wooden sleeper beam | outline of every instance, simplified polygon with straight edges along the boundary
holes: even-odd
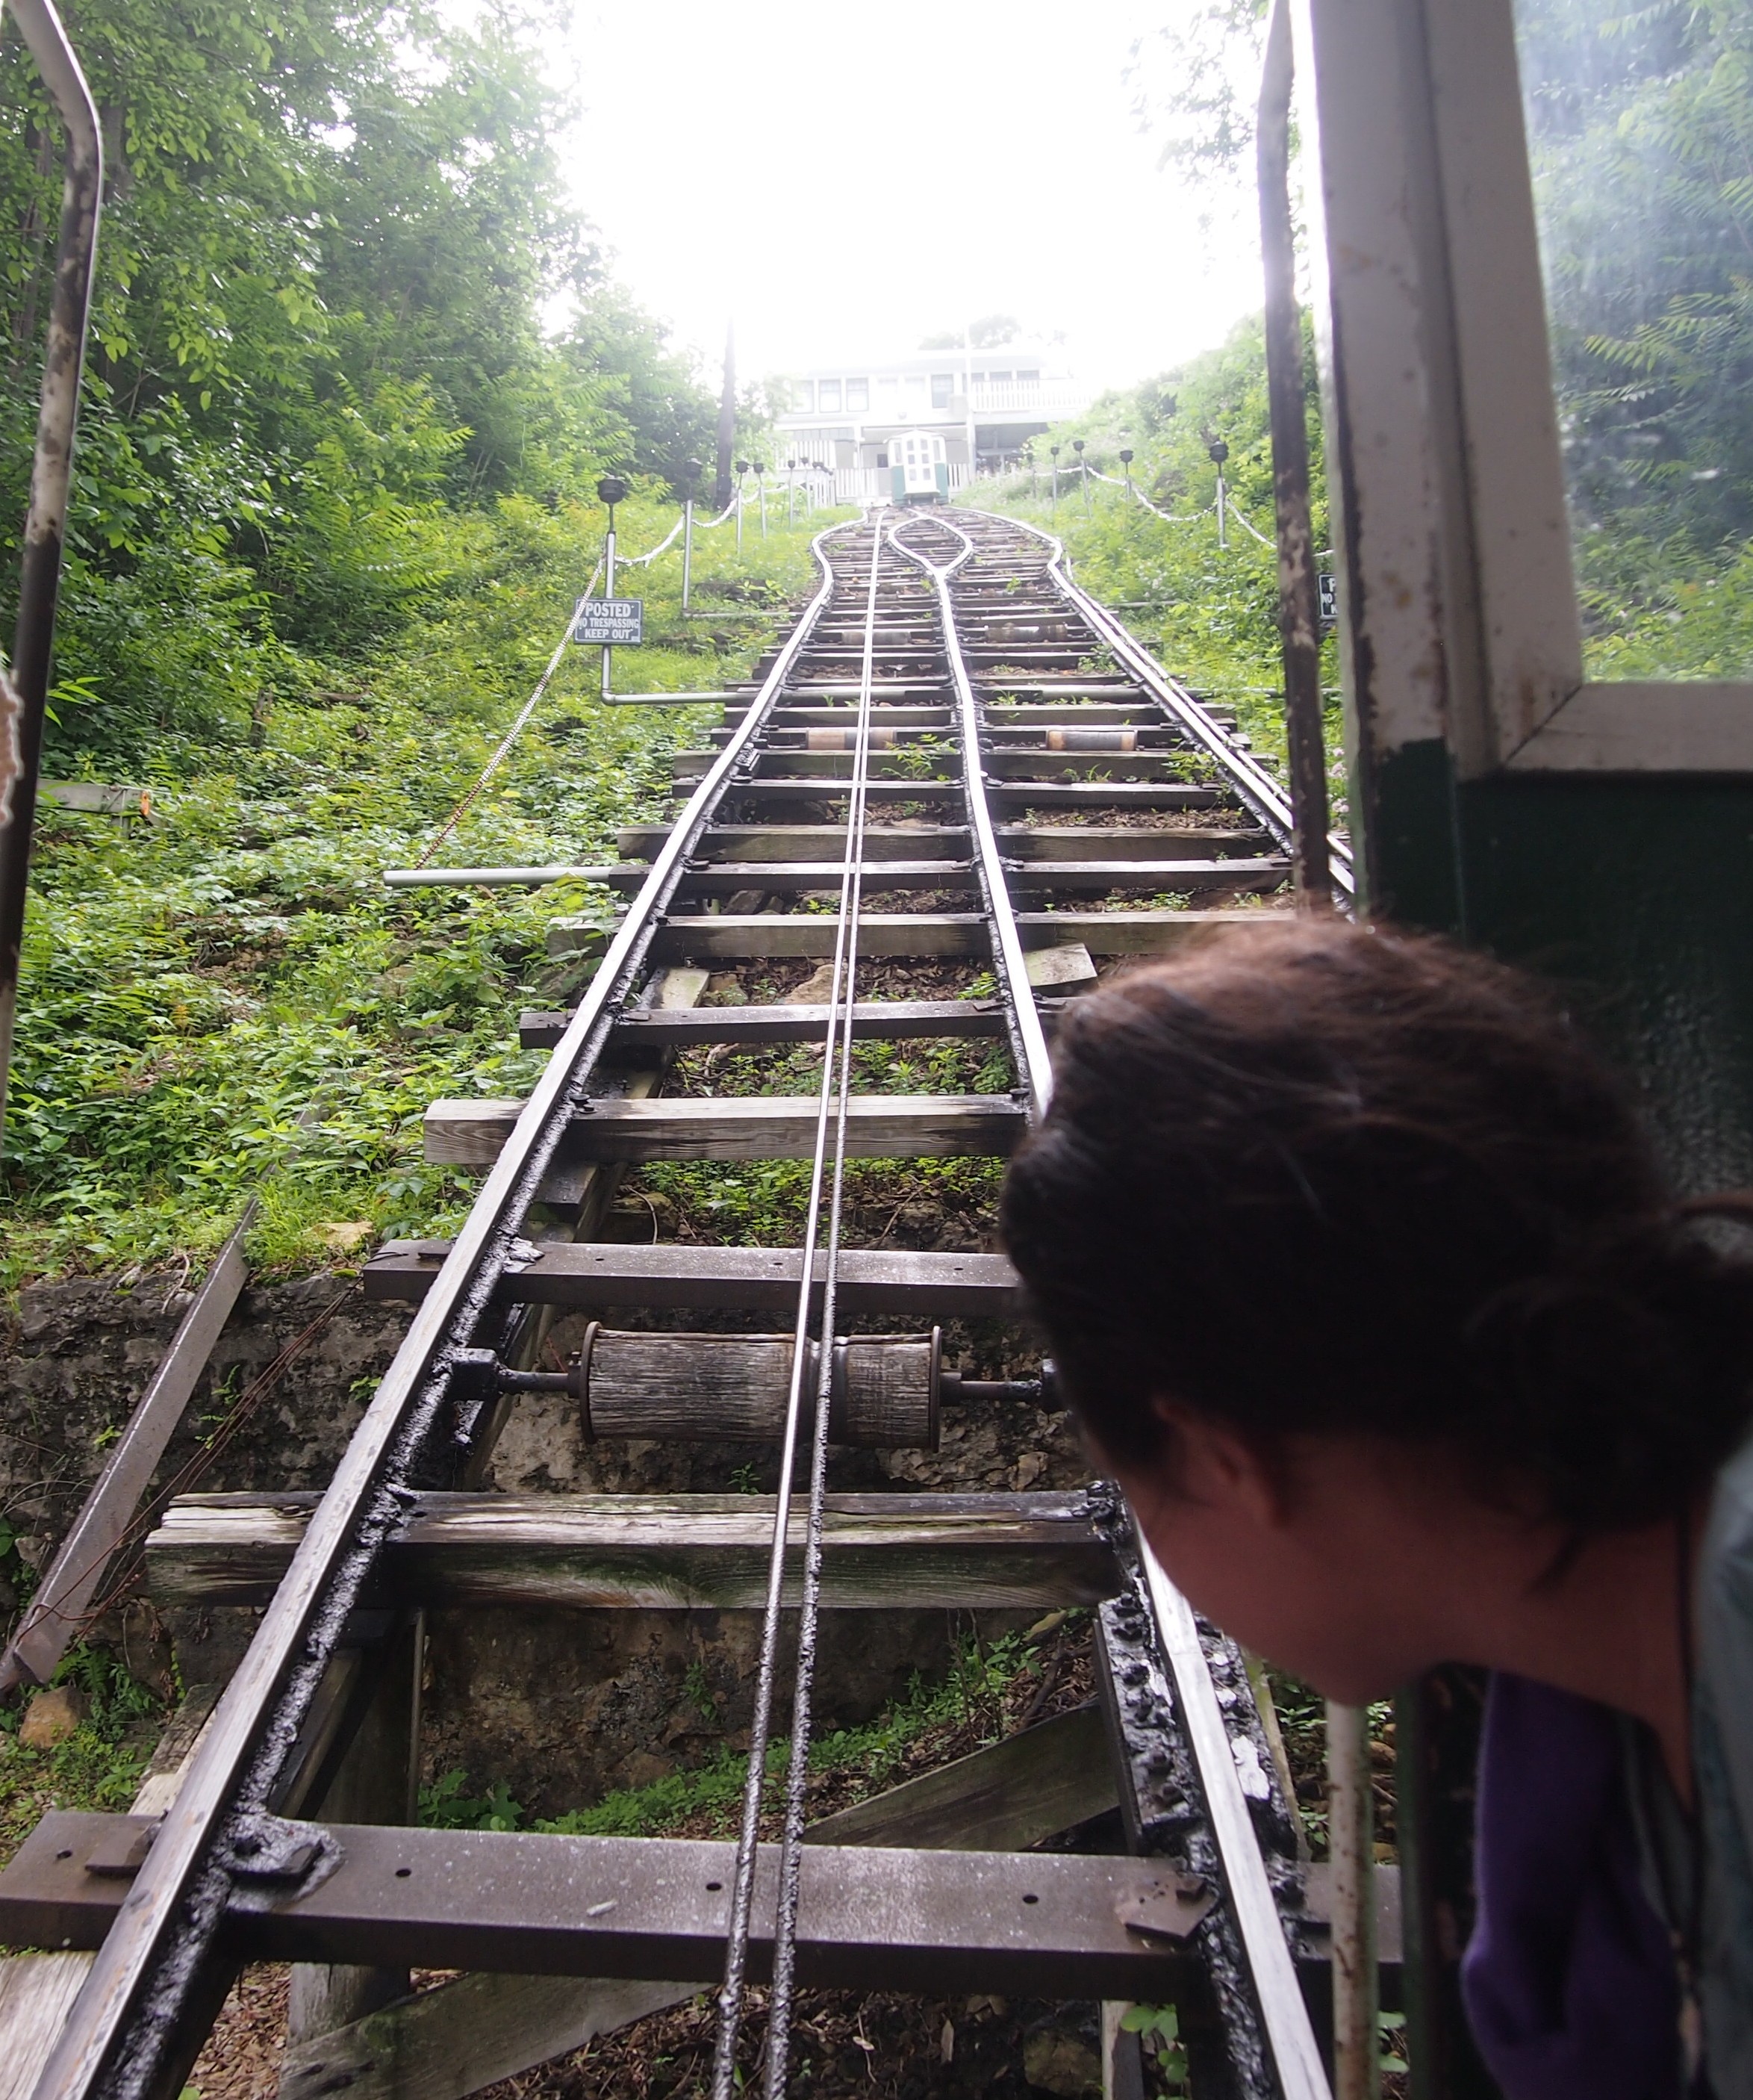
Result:
[[[430,1493],[412,1498],[383,1559],[384,1599],[436,1607],[760,1610],[765,1596],[774,1500],[763,1496],[546,1493],[531,1496]],[[1117,1590],[1121,1573],[1077,1493],[949,1495],[880,1493],[829,1496],[824,1546],[823,1606],[835,1609],[1045,1609],[1097,1603]],[[286,1571],[319,1498],[315,1493],[190,1495],[174,1499],[146,1546],[149,1591],[160,1605],[265,1604]],[[803,1516],[794,1517],[786,1598],[795,1604],[801,1568]]]
[[[601,1101],[574,1114],[559,1152],[561,1162],[802,1158],[813,1156],[819,1110],[814,1096],[752,1096]],[[847,1156],[898,1158],[1006,1155],[1015,1147],[1027,1123],[1024,1110],[1006,1096],[946,1095],[853,1096],[848,1107]],[[424,1124],[425,1157],[431,1163],[487,1167],[498,1156],[524,1105],[518,1099],[436,1101],[427,1110]]]
[[[558,1242],[540,1243],[533,1257],[509,1267],[497,1293],[500,1304],[536,1303],[578,1309],[636,1306],[674,1310],[785,1311],[795,1304],[802,1271],[801,1250]],[[955,1318],[1015,1318],[1022,1308],[1020,1282],[1008,1261],[1001,1255],[844,1249],[838,1260],[837,1302],[845,1317],[903,1313],[938,1322]],[[414,1302],[424,1298],[451,1247],[448,1241],[390,1241],[366,1264],[362,1275],[363,1294],[370,1300]],[[817,1276],[826,1273],[826,1255],[818,1250],[814,1265]]]

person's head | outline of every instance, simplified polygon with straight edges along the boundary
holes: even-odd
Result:
[[[1707,1245],[1673,1201],[1632,1097],[1547,994],[1530,980],[1438,940],[1331,919],[1284,918],[1196,942],[1174,960],[1127,973],[1071,1004],[1059,1024],[1053,1105],[1010,1168],[1000,1224],[1096,1458],[1121,1479],[1171,1574],[1235,1635],[1346,1697],[1430,1659],[1395,1648],[1396,1549],[1382,1527],[1426,1525],[1442,1502],[1526,1528],[1548,1547],[1661,1523],[1689,1507],[1746,1427],[1753,1383],[1753,1270]]]

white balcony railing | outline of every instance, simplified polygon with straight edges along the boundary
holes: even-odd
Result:
[[[1089,406],[1092,396],[1090,389],[1073,379],[981,383],[976,376],[972,388],[971,400],[976,420],[1006,414],[1044,415],[1054,416],[1078,413]]]
[[[958,374],[956,390],[947,400],[933,401],[918,392],[901,395],[879,386],[874,390],[869,407],[855,411],[791,408],[777,419],[781,428],[795,431],[851,425],[897,428],[966,421],[970,405]],[[1080,413],[1093,399],[1090,388],[1071,378],[983,382],[976,376],[971,398],[975,421],[1036,417],[1050,418]]]

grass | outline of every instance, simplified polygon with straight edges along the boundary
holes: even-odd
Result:
[[[1039,1683],[1042,1648],[1086,1616],[1073,1612],[986,1645],[972,1638],[958,1643],[949,1675],[933,1684],[916,1675],[906,1694],[866,1724],[822,1733],[810,1745],[809,1768],[813,1780],[833,1780],[834,1806],[845,1807],[894,1785],[917,1759],[938,1764],[1001,1739],[1015,1726],[1016,1698]],[[610,1793],[597,1802],[528,1824],[536,1830],[572,1836],[734,1836],[747,1773],[747,1754],[726,1747],[696,1770],[671,1773],[639,1788]],[[421,1820],[429,1827],[513,1829],[525,1826],[525,1812],[500,1784],[475,1794],[467,1773],[452,1770],[421,1789]],[[768,1807],[776,1807],[789,1755],[788,1740],[771,1743],[766,1758]]]
[[[44,1814],[52,1810],[125,1811],[129,1808],[171,1708],[163,1697],[134,1679],[108,1651],[80,1645],[71,1650],[55,1674],[55,1683],[75,1685],[86,1703],[86,1716],[72,1734],[50,1749],[33,1749],[18,1740],[22,1713],[16,1708],[0,1709],[0,1864],[10,1857]]]
[[[295,1273],[327,1259],[319,1226],[362,1220],[377,1233],[451,1230],[468,1208],[474,1183],[421,1160],[421,1116],[435,1096],[523,1092],[543,1061],[515,1046],[518,1007],[568,996],[584,969],[556,970],[544,953],[548,921],[580,915],[611,925],[618,902],[605,889],[566,885],[529,892],[385,890],[381,871],[413,863],[475,778],[535,682],[597,557],[599,514],[515,501],[454,527],[462,543],[448,582],[390,651],[258,711],[258,739],[217,748],[167,741],[145,768],[161,814],[150,824],[45,811],[35,863],[1,1207],[0,1288],[68,1272],[131,1269],[218,1246],[252,1188],[267,1177],[251,1256],[258,1273]],[[595,706],[596,652],[572,651],[507,764],[436,854],[436,864],[612,860],[616,827],[667,810],[672,751],[698,741],[715,712]],[[768,619],[683,619],[675,554],[626,580],[645,595],[650,647],[617,655],[618,689],[710,687],[744,673],[813,573],[807,528],[779,526],[737,558],[727,530],[696,545],[695,610],[767,613]],[[632,501],[620,513],[623,546],[654,545],[671,522],[667,510]],[[293,1123],[314,1096],[324,1102],[324,1124],[293,1152]],[[70,770],[104,778],[90,755]]]

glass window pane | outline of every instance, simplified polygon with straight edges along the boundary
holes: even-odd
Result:
[[[806,413],[812,412],[814,406],[814,384],[808,381],[801,381],[792,383],[792,409],[794,412]]]
[[[819,383],[818,393],[820,411],[824,413],[839,412],[841,407],[841,391],[839,381],[824,380]]]
[[[1753,678],[1753,420],[1746,409],[1753,375],[1753,11],[1730,1],[1515,0],[1518,45],[1588,675],[1596,678]]]
[[[869,383],[867,379],[858,378],[847,380],[845,406],[848,411],[861,411],[869,408]]]

